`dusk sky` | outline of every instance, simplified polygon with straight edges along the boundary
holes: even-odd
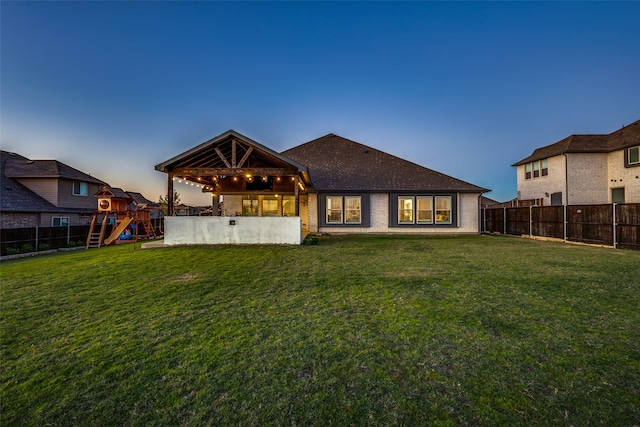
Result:
[[[573,133],[609,133],[640,118],[640,2],[392,2],[16,2],[1,1],[0,109],[1,148],[34,159],[56,159],[118,187],[140,192],[153,201],[166,192],[166,175],[154,170],[154,166],[232,128],[274,150],[282,151],[331,132],[493,191],[486,196],[502,201],[516,197],[515,163],[540,146],[551,144]],[[175,185],[184,203],[207,204],[212,198]]]

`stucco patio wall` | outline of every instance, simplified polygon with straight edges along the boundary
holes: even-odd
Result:
[[[164,245],[214,244],[300,244],[302,239],[301,232],[301,222],[300,217],[195,217],[165,217],[165,224]]]

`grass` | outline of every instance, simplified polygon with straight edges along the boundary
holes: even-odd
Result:
[[[403,236],[322,236],[317,246],[180,247],[152,250],[127,245],[2,262],[1,269],[1,364],[0,425],[443,425],[520,425],[629,426],[640,425],[640,253],[495,236],[439,237]]]

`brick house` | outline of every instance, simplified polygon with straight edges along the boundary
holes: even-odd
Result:
[[[98,179],[56,160],[32,160],[15,153],[0,151],[0,228],[16,228],[87,225],[91,220],[91,214],[96,208],[96,200],[93,196],[104,182]]]
[[[212,195],[213,211],[225,216],[244,217],[299,218],[298,236],[313,233],[479,233],[480,196],[488,190],[333,134],[327,135],[279,153],[231,130],[156,166],[156,170],[168,173],[168,194],[172,194],[175,181],[194,183]],[[165,218],[165,244],[175,236],[175,243],[212,243],[204,236],[211,230],[231,242],[242,241],[237,234],[246,231],[254,237],[266,234],[250,227],[246,220],[219,221],[211,217],[201,219]],[[171,221],[186,234],[198,229],[193,241],[171,233]],[[271,227],[270,234],[274,237],[276,229],[285,222],[261,220],[260,226]],[[211,225],[201,226],[195,221],[209,221]],[[260,237],[253,241],[248,237],[250,243],[261,243]],[[239,225],[243,227],[228,228],[228,224]],[[189,225],[179,225],[186,221],[191,221]]]
[[[514,164],[517,169],[518,200],[540,199],[544,205],[578,205],[618,203],[640,203],[640,120],[609,134],[573,135],[553,144],[536,149],[531,155]]]

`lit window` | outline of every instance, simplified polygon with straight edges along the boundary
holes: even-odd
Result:
[[[541,168],[542,176],[547,176],[548,174],[548,160],[542,160],[541,163]]]
[[[344,200],[345,210],[345,223],[354,223],[358,224],[361,223],[361,196],[345,196]]]
[[[283,196],[282,206],[283,212],[283,216],[295,216],[295,196]]]
[[[52,226],[55,227],[67,227],[69,224],[69,218],[67,217],[52,217]]]
[[[262,216],[278,216],[279,212],[278,211],[278,201],[277,197],[273,196],[265,196],[262,201]]]
[[[257,196],[245,195],[242,201],[242,216],[259,216],[259,201]]]
[[[531,175],[532,165],[529,163],[525,165],[525,179],[531,179]]]
[[[632,147],[628,149],[628,161],[629,165],[640,164],[640,146],[635,146],[637,147]]]
[[[342,223],[342,197],[336,196],[327,196],[327,203],[326,207],[327,223]]]
[[[433,209],[432,206],[432,197],[416,197],[417,211],[417,223],[433,223],[432,214]]]
[[[436,223],[441,224],[450,224],[451,222],[452,214],[451,216],[452,211],[451,210],[452,200],[451,196],[435,196],[436,214]]]
[[[88,194],[88,189],[87,184],[86,182],[74,181],[73,184],[73,195],[83,196],[87,196]]]
[[[413,214],[414,216],[413,205],[414,199],[415,198],[411,197],[402,196],[398,198],[398,223],[414,223]]]
[[[537,161],[533,163],[533,177],[536,178],[540,176],[540,163],[541,162]]]

